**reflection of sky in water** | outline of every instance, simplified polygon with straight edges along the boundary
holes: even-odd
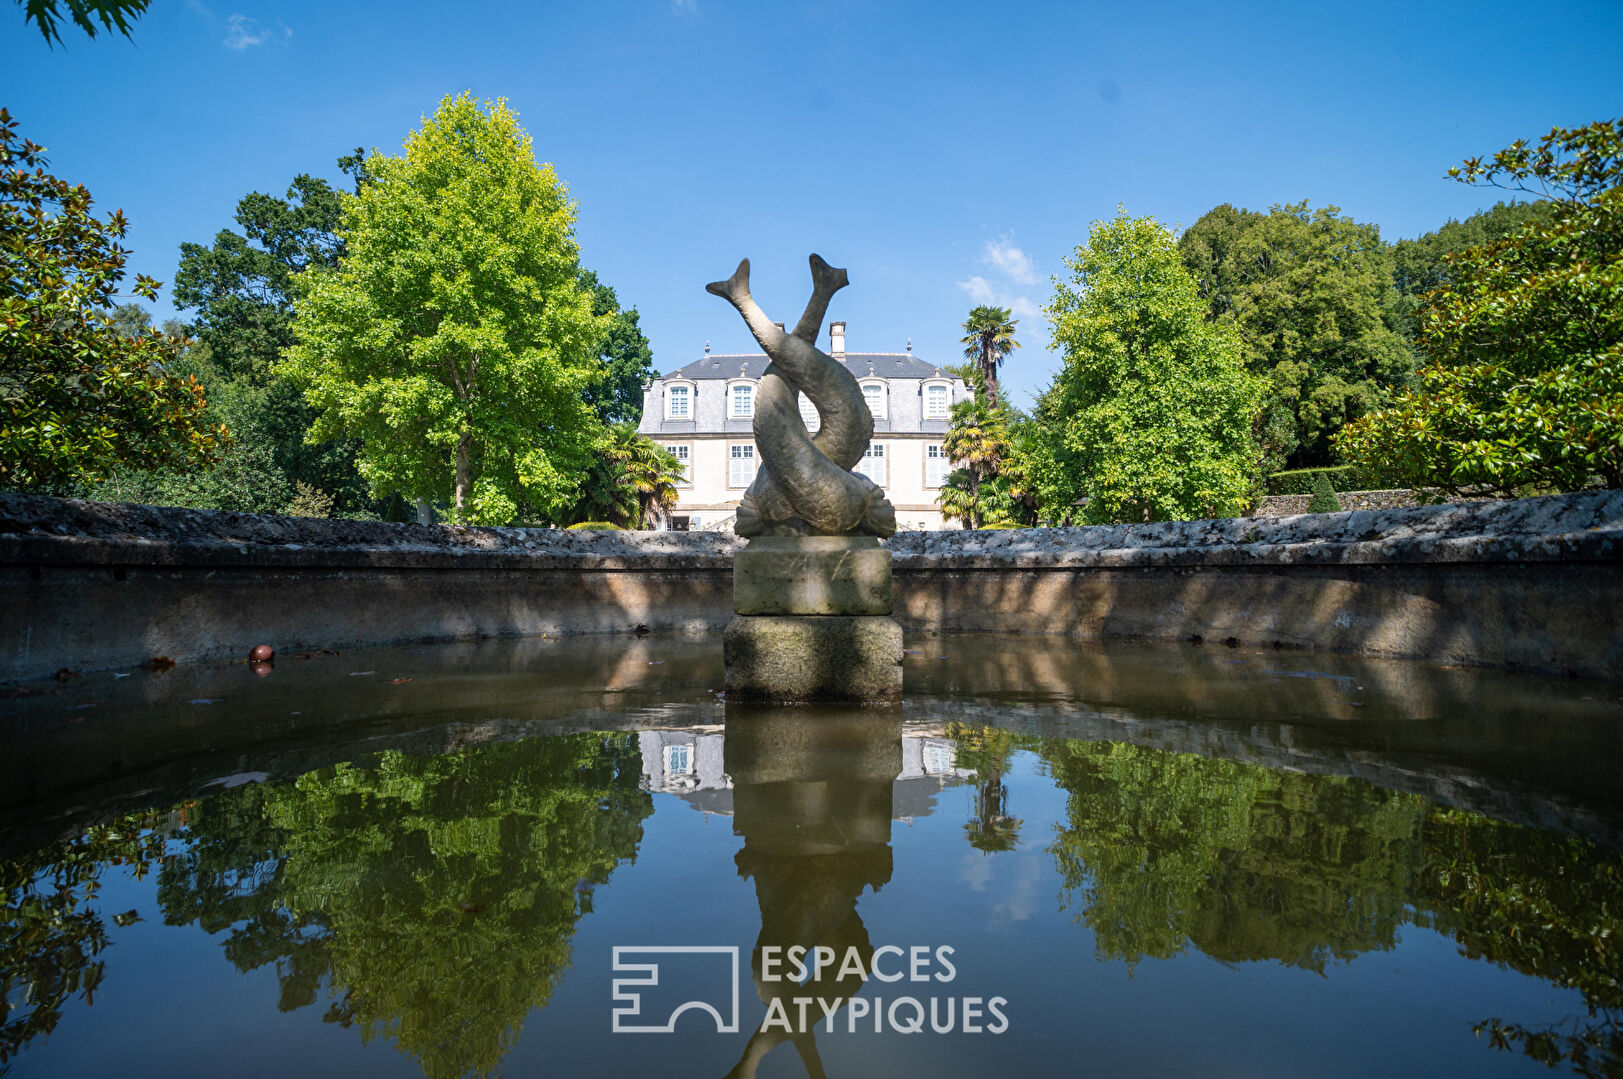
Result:
[[[136,881],[125,868],[106,868],[94,907],[106,922],[105,974],[91,1000],[69,993],[56,1030],[12,1060],[12,1075],[100,1075],[114,1050],[124,1073],[437,1075],[487,1067],[504,1074],[724,1075],[766,1009],[747,971],[757,944],[816,938],[953,948],[958,975],[950,985],[866,985],[862,996],[1005,996],[1011,1029],[1003,1036],[848,1033],[845,1009],[811,1047],[830,1074],[1327,1074],[1548,1074],[1517,1051],[1493,1052],[1471,1026],[1492,1016],[1536,1031],[1587,1012],[1584,994],[1614,1007],[1581,924],[1617,918],[1623,883],[1617,855],[1532,827],[1555,807],[1588,835],[1616,834],[1619,818],[1576,772],[1568,789],[1501,735],[1489,698],[1516,699],[1490,678],[1478,696],[1401,670],[1212,655],[1179,703],[1172,687],[1130,678],[1137,655],[1072,662],[1033,649],[1028,672],[1084,666],[1092,681],[1080,690],[1056,674],[1034,698],[938,698],[877,719],[758,718],[713,707],[661,728],[535,738],[535,728],[435,755],[396,752],[292,774],[251,752],[194,786],[202,800],[159,819],[178,858]],[[744,951],[743,1034],[723,1036],[686,1023],[673,1035],[612,1035],[609,1025],[613,946],[731,943]],[[1365,686],[1377,739],[1291,717],[1345,682]],[[1436,731],[1464,724],[1472,709],[1483,740],[1438,753]],[[760,1076],[806,1074],[792,1048],[766,1053]],[[1544,734],[1559,740],[1584,723],[1552,704]],[[1466,811],[1486,788],[1518,825]],[[1560,923],[1539,935],[1536,901],[1551,903]]]

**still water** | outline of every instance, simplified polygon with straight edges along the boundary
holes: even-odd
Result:
[[[906,702],[895,710],[747,709],[721,701],[718,646],[684,639],[493,642],[285,657],[263,678],[240,666],[90,676],[0,701],[0,865],[7,897],[0,937],[0,1072],[12,1076],[333,1075],[482,1076],[1490,1075],[1623,1072],[1623,690],[1616,686],[1307,653],[963,637],[909,641]]]

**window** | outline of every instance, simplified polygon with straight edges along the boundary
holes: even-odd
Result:
[[[672,744],[664,747],[665,761],[665,772],[667,776],[678,776],[689,775],[692,771],[691,746],[684,744]]]
[[[802,393],[799,396],[799,412],[808,432],[815,434],[820,429],[820,417],[814,404],[806,394]]]
[[[868,383],[861,386],[864,399],[872,415],[876,418],[884,418],[886,414],[885,388],[883,384],[875,383]]]
[[[731,387],[730,394],[730,416],[736,418],[747,418],[753,415],[753,386],[749,384],[736,384]]]
[[[861,460],[853,471],[866,476],[879,486],[884,487],[886,483],[885,445],[881,443],[870,443]]]
[[[747,487],[753,482],[755,474],[755,447],[751,444],[735,444],[730,447],[729,474],[729,487]]]
[[[932,740],[925,743],[923,758],[924,771],[928,774],[944,774],[952,771],[955,761],[955,750],[953,745]]]
[[[690,446],[686,444],[667,444],[663,448],[677,458],[680,468],[680,477],[677,486],[691,486],[690,457]]]
[[[938,488],[944,486],[952,469],[952,465],[941,443],[929,443],[926,447],[925,487]]]
[[[950,414],[950,390],[948,386],[940,384],[933,384],[925,387],[924,419],[947,419]]]
[[[691,387],[684,385],[672,385],[667,388],[667,418],[674,419],[688,419],[691,415]]]

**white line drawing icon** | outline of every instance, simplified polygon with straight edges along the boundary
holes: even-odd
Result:
[[[737,1033],[739,1029],[739,981],[740,959],[738,946],[614,946],[612,970],[638,976],[612,979],[612,999],[628,1006],[613,1008],[612,1032],[617,1033],[673,1033],[678,1018],[690,1009],[709,1013],[716,1021],[718,1033]],[[658,961],[641,963],[625,961],[625,957],[653,956],[662,954],[705,955],[726,955],[729,963],[730,1009],[726,1016],[711,1003],[700,1000],[690,1000],[676,1007],[661,1025],[647,1023],[636,1025],[624,1021],[654,1018],[640,1015],[642,996],[634,987],[660,985]]]

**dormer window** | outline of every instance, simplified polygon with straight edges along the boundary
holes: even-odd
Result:
[[[673,420],[687,420],[692,418],[693,387],[688,383],[667,384],[665,397],[666,407],[666,418]]]
[[[877,419],[882,419],[886,417],[886,385],[881,381],[864,381],[861,386],[864,399],[873,417]]]
[[[747,383],[735,383],[729,389],[729,418],[749,418],[753,416],[753,401],[754,385]]]
[[[924,385],[923,419],[946,419],[950,417],[951,394],[950,385],[945,382],[931,382]]]

